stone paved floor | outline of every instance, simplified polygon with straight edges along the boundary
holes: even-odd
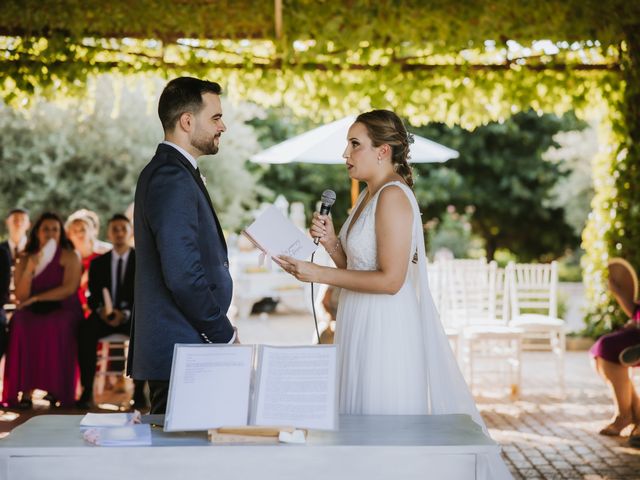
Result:
[[[522,393],[519,400],[512,402],[507,398],[491,398],[496,392],[479,392],[476,396],[479,407],[494,439],[502,445],[505,458],[516,479],[550,479],[625,480],[640,479],[640,450],[627,447],[625,437],[604,437],[597,433],[614,413],[607,387],[593,374],[587,352],[567,352],[566,365],[566,395],[562,396],[557,387],[554,364],[549,353],[527,353],[523,359],[523,376]]]
[[[625,437],[604,437],[597,434],[598,430],[607,423],[613,412],[607,389],[591,370],[587,352],[568,352],[566,360],[566,395],[562,395],[557,386],[554,364],[549,353],[526,353],[523,358],[523,378],[520,398],[514,402],[508,397],[509,390],[500,379],[488,374],[482,375],[476,385],[491,386],[474,392],[480,409],[494,439],[502,445],[505,459],[516,479],[640,480],[640,450],[627,447]],[[306,314],[285,314],[266,317],[253,316],[246,320],[237,322],[242,343],[309,344],[313,336],[313,320]],[[52,412],[44,402],[36,402],[36,409],[29,412],[0,411],[0,431],[7,435],[10,430],[33,415]],[[118,393],[113,388],[97,399],[101,407],[111,410],[127,408],[128,393]],[[82,413],[73,409],[55,409],[55,413]],[[640,375],[635,376],[640,387]]]

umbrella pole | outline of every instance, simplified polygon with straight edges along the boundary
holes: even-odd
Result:
[[[355,204],[359,195],[359,182],[355,179],[351,179],[351,207],[355,206]]]

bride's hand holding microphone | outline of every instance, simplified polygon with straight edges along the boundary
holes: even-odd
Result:
[[[312,237],[315,239],[316,243],[319,243],[329,251],[332,245],[337,243],[337,238],[332,221],[329,215],[326,215],[318,212],[314,212],[311,226],[309,231]]]

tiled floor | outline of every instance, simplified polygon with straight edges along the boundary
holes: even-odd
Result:
[[[511,402],[507,399],[491,399],[486,395],[477,397],[478,403],[493,438],[503,446],[504,455],[516,479],[580,479],[597,480],[640,479],[640,450],[629,448],[624,437],[604,437],[597,433],[607,422],[614,410],[605,385],[592,372],[588,352],[567,352],[565,369],[567,382],[565,397],[557,389],[554,366],[550,354],[538,353],[525,354],[523,361],[523,391],[519,401]]]
[[[640,450],[629,448],[624,437],[602,437],[597,432],[612,415],[613,410],[607,389],[591,369],[587,352],[568,352],[565,361],[566,383],[565,396],[559,390],[551,355],[544,353],[526,353],[523,358],[522,390],[519,400],[513,401],[508,398],[508,388],[501,388],[499,379],[491,377],[481,378],[477,385],[492,385],[491,389],[475,392],[478,405],[494,439],[503,446],[504,456],[516,479],[640,480]],[[314,334],[313,321],[309,315],[296,313],[265,317],[253,316],[246,320],[237,322],[242,342],[284,345],[311,343]],[[0,431],[7,432],[34,414],[51,412],[44,402],[36,402],[36,410],[28,412],[5,412],[0,417]],[[117,393],[113,388],[97,399],[103,407],[111,409],[126,408],[128,393]],[[76,410],[55,409],[55,413],[81,413]]]

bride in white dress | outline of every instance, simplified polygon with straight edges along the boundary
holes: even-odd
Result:
[[[423,229],[419,208],[411,188],[413,181],[408,161],[411,138],[399,117],[391,111],[375,110],[360,115],[349,129],[344,157],[350,177],[367,184],[338,236],[329,217],[315,214],[310,232],[312,236],[318,238],[338,268],[325,267],[287,257],[276,259],[284,269],[302,281],[328,284],[342,288],[336,320],[335,343],[339,345],[340,412],[350,414],[468,414],[488,433],[485,425],[459,369],[434,305],[428,285]],[[482,466],[480,479],[507,479],[512,477],[499,455],[486,455],[479,459]]]

